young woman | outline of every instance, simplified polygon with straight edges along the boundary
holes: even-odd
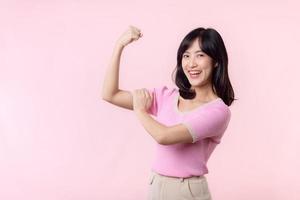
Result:
[[[143,88],[131,91],[120,90],[118,85],[119,67],[121,53],[124,47],[133,41],[137,40],[143,35],[137,27],[130,26],[128,30],[117,40],[111,61],[105,77],[102,96],[104,100],[121,107],[133,110],[139,120],[145,129],[152,137],[157,142],[155,156],[153,161],[149,178],[149,185],[148,200],[190,200],[195,199],[208,200],[212,199],[205,174],[208,174],[207,162],[216,145],[220,143],[222,137],[229,123],[231,116],[230,106],[234,100],[234,92],[228,76],[228,58],[224,43],[219,33],[210,27],[206,29],[201,27],[193,30],[186,35],[180,44],[177,55],[177,65],[175,69],[175,83],[178,88],[170,88],[163,86],[150,89]]]

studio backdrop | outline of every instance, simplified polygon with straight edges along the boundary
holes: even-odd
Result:
[[[231,120],[221,142],[216,148],[208,162],[209,172],[206,177],[214,200],[300,200],[300,168],[299,87],[300,83],[299,74],[300,15],[297,1],[191,1],[81,1],[77,0],[47,1],[20,1],[2,1],[0,3],[0,199],[5,200],[139,200],[146,199],[150,167],[154,153],[155,142],[141,125],[132,111],[114,106],[101,98],[103,80],[117,39],[130,25],[140,28],[144,36],[124,49],[120,63],[120,89],[131,91],[135,89],[160,87],[164,85],[175,87],[171,74],[175,67],[177,50],[183,37],[191,30],[198,27],[214,28],[221,34],[227,49],[229,61],[228,67],[230,79],[235,92],[236,101],[230,106]]]

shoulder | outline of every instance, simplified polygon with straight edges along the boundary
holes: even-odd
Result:
[[[220,98],[219,110],[229,117],[231,116],[231,111],[228,105],[226,105],[224,101],[221,99]]]
[[[207,112],[211,117],[228,123],[230,121],[231,115],[231,111],[229,107],[230,106],[227,106],[221,98],[214,104],[213,104],[206,109]]]
[[[231,112],[229,108],[223,101],[221,98],[217,98],[219,99],[216,99],[212,102],[205,105],[194,113],[192,113],[191,117],[194,118],[202,118],[213,119],[217,120],[226,121],[230,120],[231,116]]]

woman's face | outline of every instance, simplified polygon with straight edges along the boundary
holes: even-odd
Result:
[[[213,67],[213,59],[203,52],[201,50],[199,46],[199,42],[197,37],[193,42],[191,46],[183,53],[182,60],[182,64],[183,70],[190,83],[193,87],[198,86],[202,86],[206,84],[210,84]]]

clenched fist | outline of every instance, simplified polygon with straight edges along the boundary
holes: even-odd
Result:
[[[144,89],[139,89],[135,90],[132,92],[133,98],[133,107],[134,111],[143,111],[147,112],[151,105],[153,99],[152,94],[149,93],[147,89],[143,88]]]
[[[142,35],[141,30],[133,26],[129,26],[129,27],[120,37],[117,42],[120,45],[124,47],[133,41],[138,40],[141,36],[142,38]]]

